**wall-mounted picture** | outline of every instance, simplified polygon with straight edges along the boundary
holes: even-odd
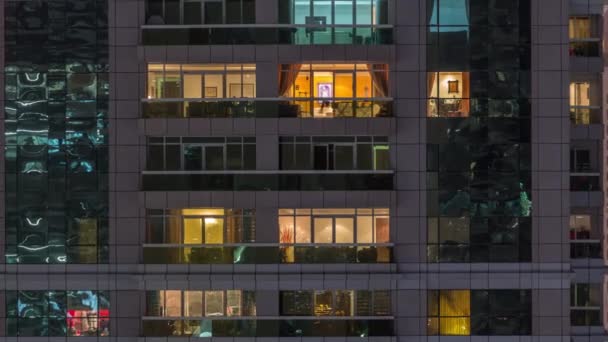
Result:
[[[205,87],[204,90],[204,97],[207,98],[217,98],[218,94],[218,90],[217,87]]]
[[[448,81],[448,93],[450,94],[459,93],[459,82],[458,80],[454,80],[452,81]]]
[[[319,83],[318,86],[318,96],[321,98],[332,98],[333,96],[333,85],[330,83]]]

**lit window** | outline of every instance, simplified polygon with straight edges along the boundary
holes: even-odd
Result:
[[[471,331],[470,321],[471,315],[471,299],[469,290],[442,290],[438,291],[428,291],[428,335],[470,335]]]
[[[292,104],[299,106],[300,116],[325,117],[350,117],[354,116],[365,117],[383,116],[385,109],[382,102],[373,99],[385,99],[389,97],[389,75],[388,66],[384,64],[300,64],[296,65],[282,65],[279,77],[279,95],[288,98],[293,99]]]
[[[148,99],[176,99],[180,98],[191,99],[227,99],[252,98],[256,97],[256,65],[244,64],[182,64],[171,65],[167,64],[148,64],[148,82],[147,95]]]
[[[576,40],[592,38],[591,19],[590,17],[571,17],[569,20],[569,38],[572,40]]]
[[[280,296],[280,316],[390,316],[392,311],[390,291],[386,290],[377,290],[373,291],[359,290],[330,290],[314,291],[311,290],[307,291],[281,291]]]
[[[385,243],[389,242],[389,224],[388,209],[357,209],[300,209],[296,211],[287,209],[280,209],[279,213],[280,243],[285,244],[311,243],[325,244],[336,243],[353,244],[357,243],[362,244]]]
[[[468,72],[431,72],[427,74],[428,76],[428,94],[429,98],[428,107],[428,117],[468,117],[470,110],[470,77]]]
[[[146,316],[155,317],[205,317],[228,316],[256,316],[255,301],[255,293],[250,291],[232,290],[183,291],[177,290],[160,290],[146,292]]]
[[[592,230],[591,227],[591,215],[570,215],[570,240],[588,240],[592,238],[591,235]]]

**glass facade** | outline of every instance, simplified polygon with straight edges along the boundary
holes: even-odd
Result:
[[[428,262],[524,262],[531,260],[531,173],[530,66],[531,62],[530,23],[530,0],[500,1],[474,0],[435,0],[428,2],[427,62],[428,72],[427,165]]]
[[[572,326],[602,326],[602,284],[579,283],[575,283],[571,285],[570,294],[570,317]]]
[[[148,153],[147,160],[147,170],[152,171],[211,171],[234,170],[256,170],[256,137],[206,137],[202,138],[192,137],[149,137],[147,148]]]
[[[428,292],[427,300],[428,304],[427,309],[428,318],[427,329],[428,335],[479,335],[488,336],[505,335],[510,336],[531,334],[532,320],[532,300],[531,291],[527,290],[434,290]]]
[[[17,337],[51,337],[80,336],[85,337],[110,336],[110,302],[109,293],[102,291],[80,290],[56,291],[41,291],[5,291],[6,307],[6,336]]]
[[[5,7],[5,64],[5,151],[6,263],[106,263],[108,258],[108,178],[107,119],[109,94],[108,71],[108,53],[107,2],[98,0],[76,1],[7,1]]]
[[[391,169],[388,137],[372,136],[316,136],[312,137],[302,136],[295,137],[279,137],[279,161],[281,170],[355,170],[378,171]]]

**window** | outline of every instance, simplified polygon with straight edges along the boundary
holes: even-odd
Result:
[[[591,234],[592,230],[591,225],[591,215],[570,215],[570,240],[587,240],[591,239]]]
[[[148,76],[147,95],[148,99],[211,99],[256,98],[256,65],[250,64],[148,64]]]
[[[285,263],[308,263],[312,262],[325,263],[341,262],[345,263],[356,262],[368,263],[389,262],[391,258],[390,247],[381,245],[390,243],[389,228],[389,209],[279,209],[279,239],[281,246],[281,260]]]
[[[471,323],[471,319],[470,290],[442,290],[440,291],[429,291],[428,296],[428,335],[470,335]]]
[[[211,317],[234,316],[256,316],[255,303],[255,293],[251,291],[233,290],[209,290],[203,291],[189,290],[185,291],[175,290],[146,291],[146,316],[153,317],[169,317],[173,318],[190,317]]]
[[[590,82],[570,82],[570,106],[591,106],[590,95],[590,89],[591,85]]]
[[[250,24],[255,23],[255,0],[146,0],[147,10],[147,25],[153,25],[172,24],[197,25],[204,24],[208,25],[217,24]]]
[[[428,117],[468,117],[470,109],[470,78],[468,72],[432,72],[428,74],[428,91],[429,95],[428,112]]]
[[[7,327],[7,336],[28,336],[32,337],[47,336],[109,336],[109,327],[110,306],[108,293],[101,291],[79,290],[70,290],[68,291],[6,291]]]
[[[246,243],[255,241],[255,209],[231,209],[205,208],[193,209],[169,210],[148,210],[146,242],[152,244],[205,244]]]
[[[280,209],[279,214],[280,244],[299,244],[304,243],[327,244],[341,243],[346,244],[364,244],[389,243],[389,209]]]
[[[162,138],[148,138],[148,148],[147,171],[175,171],[179,170],[190,171],[211,171],[234,170],[254,170],[256,163],[256,137],[205,138],[180,137],[166,137]]]
[[[330,25],[334,23],[342,25],[367,25],[388,24],[388,8],[386,0],[285,0],[279,2],[280,19],[281,23],[298,24],[309,24],[313,23]]]
[[[302,115],[316,117],[353,116],[355,110],[360,117],[372,117],[379,116],[383,109],[381,103],[371,99],[385,99],[389,97],[389,77],[388,64],[298,64],[296,65],[281,65],[279,80],[279,95],[292,99],[294,104],[299,105]],[[353,100],[355,100],[357,108],[353,107]]]
[[[570,172],[587,172],[591,171],[591,151],[587,148],[574,148],[576,147],[570,149]]]
[[[579,40],[592,38],[597,33],[592,30],[592,21],[591,17],[569,17],[569,36],[570,40]]]
[[[527,290],[433,290],[428,292],[427,299],[428,304],[427,308],[428,318],[427,329],[428,335],[475,335],[490,336],[503,335],[507,336],[518,335],[531,335],[531,291]]]
[[[600,44],[601,42],[600,33],[601,31],[598,16],[576,16],[569,19],[570,56],[583,57],[599,57],[601,50]]]
[[[529,260],[531,254],[523,252],[530,242],[531,220],[527,218],[493,217],[487,218],[463,216],[459,217],[428,217],[427,249],[429,262],[481,262],[485,261],[498,262],[520,261]]]
[[[601,246],[601,233],[597,228],[597,224],[593,224],[591,215],[585,214],[575,214],[570,216],[570,242],[571,258],[602,258],[603,252]]]
[[[569,96],[570,104],[570,110],[571,122],[579,125],[583,124],[585,125],[598,123],[602,123],[600,107],[599,105],[600,101],[596,89],[597,88],[596,84],[588,81],[570,82],[570,92]]]
[[[571,324],[574,326],[598,326],[602,325],[601,320],[601,303],[602,299],[601,292],[601,284],[586,284],[580,283],[571,285],[570,297],[571,315]]]
[[[388,137],[353,137],[343,136],[341,137],[280,137],[279,142],[281,170],[390,170],[390,159]]]
[[[280,316],[390,316],[392,311],[390,291],[386,290],[364,291],[366,290],[329,290],[315,291],[310,290],[306,291],[280,291]]]
[[[341,44],[346,43],[353,44],[369,44],[374,40],[376,32],[374,26],[388,24],[388,0],[280,0],[279,5],[279,22],[283,24],[310,25],[298,29],[294,37],[296,44],[304,44],[308,43],[319,44]],[[313,27],[315,26],[330,26],[328,27]],[[341,25],[336,27],[332,25]]]

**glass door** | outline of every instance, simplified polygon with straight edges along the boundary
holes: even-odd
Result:
[[[183,24],[188,25],[197,25],[202,24],[202,9],[203,9],[202,5],[201,0],[184,0],[183,9]]]
[[[333,219],[326,217],[313,217],[313,242],[316,244],[328,244],[333,243],[334,239],[333,238]]]
[[[335,229],[335,243],[354,243],[355,223],[355,217],[336,217],[334,225]]]
[[[201,145],[185,145],[183,149],[183,160],[182,165],[184,165],[184,170],[189,171],[199,171],[203,170],[203,149]]]
[[[225,150],[224,145],[218,145],[203,145],[204,159],[204,170],[210,171],[225,170],[226,166],[225,159],[226,161]]]
[[[210,1],[206,0],[208,1],[204,1],[204,24],[208,25],[219,24],[224,24],[223,2],[215,0]]]
[[[313,170],[330,170],[329,159],[329,145],[324,144],[322,145],[314,145],[313,150]]]
[[[334,170],[355,170],[355,149],[353,144],[335,144],[334,147]]]
[[[204,244],[224,244],[224,217],[204,217],[204,230],[205,234],[204,237],[205,239]]]
[[[354,117],[353,106],[353,101],[351,100],[354,96],[355,74],[354,70],[352,71],[346,71],[334,72],[334,82],[333,80],[334,88],[335,98],[342,98],[333,102],[333,108],[334,116],[339,117]]]

